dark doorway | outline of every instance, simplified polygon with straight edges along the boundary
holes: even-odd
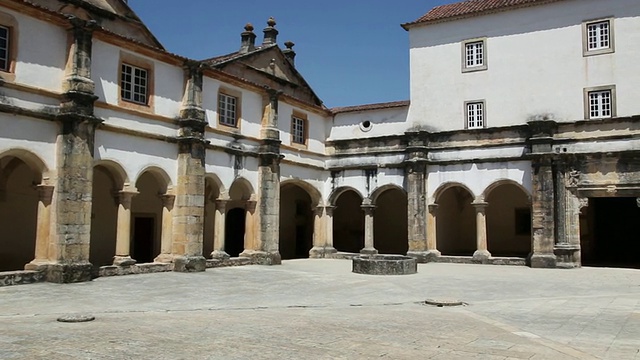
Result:
[[[589,208],[591,212],[593,239],[588,245],[582,240],[586,251],[583,251],[582,264],[589,266],[626,267],[635,268],[640,268],[640,209],[637,198],[591,198]]]
[[[309,252],[313,245],[313,226],[314,218],[311,199],[307,192],[299,186],[290,184],[282,187],[280,199],[280,215],[279,248],[281,256],[283,260],[296,259],[309,257]]]
[[[151,217],[143,217],[135,216],[133,226],[133,242],[132,257],[139,263],[149,263],[153,262],[154,246],[154,242],[155,218]]]
[[[244,250],[245,225],[246,213],[245,209],[241,208],[236,208],[229,210],[226,216],[225,231],[225,252],[231,257],[238,257]]]
[[[355,191],[347,191],[340,195],[336,202],[336,207],[333,214],[333,238],[335,248],[340,252],[359,253],[364,247],[364,213],[361,207],[362,199]]]

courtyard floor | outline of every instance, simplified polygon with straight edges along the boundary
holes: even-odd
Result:
[[[252,266],[210,269],[203,273],[167,273],[101,278],[88,283],[61,285],[45,283],[0,288],[0,359],[414,359],[640,359],[640,270],[593,268],[557,270],[479,265],[421,264],[416,275],[386,277],[352,274],[349,260],[294,260],[275,267]],[[463,307],[441,308],[420,304],[427,299],[458,299],[469,304]],[[95,316],[95,321],[84,323],[62,323],[55,321],[60,315],[89,313]]]

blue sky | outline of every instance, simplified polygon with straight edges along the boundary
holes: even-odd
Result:
[[[333,107],[402,100],[409,99],[409,63],[408,34],[399,24],[416,20],[433,7],[454,0],[330,0],[315,1],[295,0],[182,0],[129,0],[129,4],[165,47],[169,51],[194,59],[203,59],[236,51],[240,45],[240,35],[246,22],[254,24],[258,44],[262,42],[262,31],[270,15],[277,20],[278,43],[284,50],[284,42],[291,39],[296,45],[296,66],[327,107]]]

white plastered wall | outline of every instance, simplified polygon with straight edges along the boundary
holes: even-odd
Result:
[[[0,128],[2,136],[0,143],[0,156],[8,151],[23,150],[31,153],[40,158],[49,171],[55,171],[56,167],[56,141],[58,130],[58,125],[57,123],[20,116],[15,116],[7,114],[0,114]]]
[[[404,170],[400,168],[380,168],[372,171],[368,177],[368,170],[347,170],[335,172],[333,176],[329,176],[325,182],[324,189],[325,200],[329,203],[332,195],[336,189],[343,188],[351,188],[357,191],[364,198],[370,197],[374,192],[378,188],[389,185],[393,185],[399,188],[404,188]]]
[[[329,140],[339,140],[365,138],[369,138],[392,135],[401,135],[408,129],[407,120],[408,107],[401,107],[397,108],[382,109],[342,113],[336,114],[329,135]],[[368,130],[364,129],[361,125],[364,121],[369,121],[372,127]]]

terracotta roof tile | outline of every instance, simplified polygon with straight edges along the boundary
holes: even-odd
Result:
[[[460,2],[438,6],[433,8],[427,13],[415,21],[401,25],[407,30],[412,25],[419,24],[432,23],[456,19],[466,17],[476,16],[488,13],[500,11],[505,11],[513,8],[517,8],[537,5],[563,0],[469,0]]]
[[[334,114],[350,112],[385,109],[401,107],[406,107],[410,105],[409,99],[404,101],[400,101],[381,103],[370,104],[353,106],[341,107],[336,107],[329,110]]]

